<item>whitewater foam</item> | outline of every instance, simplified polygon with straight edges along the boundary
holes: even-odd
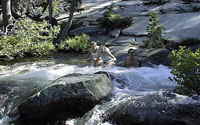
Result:
[[[115,67],[94,67],[90,66],[80,67],[76,65],[59,64],[49,65],[45,65],[41,66],[36,64],[29,64],[29,65],[17,67],[11,70],[12,71],[7,71],[0,79],[15,79],[20,81],[27,80],[32,80],[32,82],[39,80],[42,81],[51,81],[68,74],[76,73],[87,74],[91,74],[96,72],[103,71],[107,72],[111,74],[113,79],[112,80],[114,87],[113,93],[115,96],[125,94],[139,96],[137,95],[142,95],[151,94],[158,91],[165,89],[173,88],[177,85],[176,84],[175,82],[170,80],[169,77],[173,77],[174,76],[170,73],[171,69],[165,66],[159,65],[161,66],[152,67],[128,68],[113,66]],[[9,123],[9,119],[8,117],[4,117],[4,118],[0,120],[0,125],[8,125]],[[31,82],[30,87],[28,87],[29,91],[34,84],[32,84]],[[110,125],[109,123],[105,123],[105,125]]]

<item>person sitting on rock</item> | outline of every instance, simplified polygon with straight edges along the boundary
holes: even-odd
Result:
[[[98,63],[97,55],[97,51],[99,48],[99,47],[96,42],[91,42],[90,47],[90,52],[91,58],[90,59],[92,60],[92,64],[95,65],[96,65],[97,61]]]
[[[135,55],[135,50],[133,49],[129,49],[128,51],[128,55],[125,61],[124,65],[127,67],[139,67],[140,63],[139,65],[139,61]]]
[[[103,66],[106,65],[114,65],[116,60],[115,56],[113,55],[108,47],[106,47],[105,43],[102,43],[98,49],[97,50],[97,59],[96,63],[97,67],[99,65]]]

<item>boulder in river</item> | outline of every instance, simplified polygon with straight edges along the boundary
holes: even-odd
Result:
[[[22,104],[18,107],[19,112],[21,121],[22,120],[29,121],[47,120],[51,119],[59,119],[60,117],[62,120],[64,115],[64,119],[78,117],[82,116],[83,114],[87,112],[91,109],[104,98],[108,96],[110,94],[113,87],[111,82],[106,75],[102,74],[94,74],[86,75],[76,74],[72,74],[70,75],[64,76],[56,80],[48,87],[39,92],[28,99]]]
[[[136,97],[132,96],[124,95],[119,96],[112,100],[101,105],[98,105],[92,110],[79,120],[78,120],[76,125],[86,125],[90,124],[95,125],[100,125],[101,123],[108,122],[112,123],[114,125],[199,125],[200,121],[200,105],[199,100],[195,100],[189,97],[178,95],[174,93],[166,92],[159,92],[153,94]]]
[[[125,105],[121,105],[120,110],[117,110],[110,115],[110,119],[118,125],[131,125],[135,124],[140,125],[198,125],[200,122],[200,116],[199,118],[200,112],[200,107],[199,103],[187,103],[187,101],[183,99],[182,99],[175,94],[171,94],[164,93],[160,94],[154,94],[145,96],[140,98],[132,99],[132,101],[129,100]],[[184,102],[179,102],[177,101],[181,100]]]

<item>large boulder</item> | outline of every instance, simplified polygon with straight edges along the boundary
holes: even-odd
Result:
[[[113,38],[118,38],[120,34],[121,30],[122,29],[115,29],[109,32],[109,36]]]
[[[171,62],[169,56],[170,52],[171,51],[165,48],[156,48],[148,49],[140,48],[135,50],[135,54],[136,58],[140,61],[141,66],[152,66],[152,64],[161,65],[159,64],[166,65],[170,65]]]
[[[198,13],[183,13],[181,14],[164,14],[160,16],[160,21],[163,26],[164,24],[165,30],[164,37],[171,40],[177,41],[181,41],[187,39],[200,39],[199,32],[200,34],[200,29],[198,26],[200,23],[200,22],[198,19],[198,18],[200,14]],[[135,24],[132,26],[122,31],[122,34],[127,35],[138,36],[142,36],[147,35],[146,28],[148,24],[148,17],[146,16],[143,16],[135,18]]]
[[[19,115],[20,113],[20,118],[21,120],[30,121],[36,120],[37,122],[39,119],[41,124],[41,120],[58,119],[64,116],[64,119],[78,117],[82,116],[83,114],[87,112],[92,108],[104,98],[108,96],[111,92],[112,88],[112,84],[111,82],[106,75],[102,74],[92,74],[88,75],[72,74],[73,75],[64,76],[56,80],[52,83],[50,87],[46,88],[28,99],[18,107]]]
[[[199,100],[195,100],[189,97],[183,96],[168,92],[160,92],[152,94],[146,95],[140,97],[136,97],[125,95],[118,96],[118,97],[112,100],[101,105],[96,106],[95,108],[86,114],[79,120],[78,120],[76,125],[86,125],[90,124],[95,125],[99,125],[103,123],[104,122],[111,122],[112,124],[119,125],[199,125],[200,121],[200,105]]]
[[[166,65],[170,65],[171,62],[169,57],[170,51],[169,50],[164,48],[159,48],[161,49],[155,49],[151,51],[147,54],[147,59],[150,60],[151,63],[159,65],[160,64]]]
[[[74,29],[70,31],[70,35],[78,35],[85,34],[92,35],[97,34],[101,34],[105,32],[105,30],[100,28],[96,26],[88,26],[84,27],[81,27]]]
[[[142,125],[198,125],[200,122],[200,104],[198,103],[193,103],[179,102],[176,100],[184,100],[174,94],[167,94],[163,93],[161,94],[157,94],[149,95],[139,98],[134,98],[119,106],[119,110],[117,110],[111,114],[109,119],[118,125],[135,125],[133,124]]]

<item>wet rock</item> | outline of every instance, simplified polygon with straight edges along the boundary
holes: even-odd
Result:
[[[153,4],[157,5],[161,5],[166,3],[170,1],[171,0],[143,0],[145,5],[155,5]]]
[[[163,48],[159,49],[157,49],[150,51],[147,55],[148,61],[149,59],[151,63],[159,65],[160,64],[166,65],[170,65],[170,61],[171,62],[169,58],[169,53],[171,52],[167,49]]]
[[[165,41],[166,47],[166,48],[170,50],[177,49],[180,47],[178,46],[185,46],[191,49],[191,50],[195,50],[199,48],[200,48],[200,39],[196,38],[187,38],[189,39],[178,40],[180,41],[174,40],[167,40]]]
[[[198,3],[193,3],[189,4],[179,3],[173,2],[175,3],[170,3],[165,5],[158,10],[163,14],[166,13],[183,13],[192,12],[196,12],[200,11],[200,4]]]
[[[146,32],[146,28],[148,24],[148,18],[144,16],[145,17],[139,17],[135,18],[134,22],[135,22],[132,26],[123,30],[122,31],[122,35],[129,36],[136,36],[134,37],[139,36],[147,36],[148,33]]]
[[[95,34],[91,34],[90,37],[91,42],[92,41],[96,41],[98,43],[104,42],[109,43],[110,46],[110,43],[113,43],[111,42],[117,38],[111,38],[109,35],[105,34],[97,34],[99,35]]]
[[[137,50],[136,48],[134,54],[139,61],[140,62],[140,66],[146,66],[150,67],[156,64],[157,65],[161,65],[159,64],[166,65],[170,65],[171,62],[168,55],[169,55],[170,51],[167,49],[163,48],[153,49],[137,48]]]
[[[113,31],[109,32],[109,36],[113,38],[118,38],[120,34],[121,30],[122,29],[114,29],[116,30],[111,30]]]
[[[150,95],[142,97],[143,98],[133,99],[132,101],[128,100],[126,104],[122,104],[119,109],[121,109],[115,112],[110,116],[111,121],[112,121],[118,125],[125,125],[123,124],[130,125],[136,124],[141,125],[151,125],[155,124],[160,125],[198,125],[200,122],[199,118],[200,110],[200,106],[198,103],[190,104],[183,104],[173,103],[172,99],[173,100],[175,100],[179,98],[180,97],[174,96],[176,97],[168,97],[163,94],[161,95],[153,94],[155,95]]]
[[[123,1],[116,4],[115,5],[120,7],[114,11],[121,14],[121,15],[137,17],[135,16],[147,16],[149,12],[153,12],[151,11],[157,12],[162,14],[179,13],[197,12],[200,11],[199,6],[200,8],[200,4],[196,2],[190,2],[190,4],[184,4],[186,3],[182,1],[172,0],[166,0],[162,2],[159,1],[161,0],[144,0],[142,1],[139,0],[135,1]],[[158,4],[161,3],[163,4]]]
[[[200,29],[198,26],[200,23],[200,22],[198,19],[198,18],[200,14],[198,13],[184,13],[180,14],[165,14],[160,16],[160,22],[165,28],[165,30],[164,37],[170,40],[179,41],[181,41],[185,39],[200,39],[199,32],[200,34]],[[147,35],[146,28],[148,24],[148,17],[146,16],[140,16],[142,17],[137,17],[135,20],[135,24],[132,26],[123,30],[122,33],[123,35],[132,36],[143,36]]]
[[[119,45],[123,45],[127,44],[127,45],[131,43],[135,42],[135,38],[134,37],[124,36],[120,36],[120,37],[113,41],[112,43],[115,44]]]
[[[98,105],[89,112],[83,116],[80,120],[78,120],[76,125],[89,125],[87,124],[97,125],[101,124],[105,122],[109,122],[116,125],[172,125],[198,125],[200,122],[200,103],[197,101],[195,101],[188,97],[184,97],[176,94],[175,93],[165,92],[160,92],[152,94],[136,97],[126,95],[122,95],[114,98],[114,99],[104,103],[102,105]],[[190,100],[191,101],[186,101],[186,100]]]
[[[104,33],[106,31],[103,29],[98,28],[100,27],[94,26],[90,26],[86,27],[81,27],[70,31],[70,34],[73,35],[77,35],[86,34],[91,35]]]
[[[200,0],[183,0],[184,2],[189,3],[193,2],[196,3],[194,2],[199,3],[200,1]]]
[[[65,76],[58,79],[53,82],[50,87],[46,88],[40,92],[34,95],[28,99],[22,104],[18,107],[19,112],[21,121],[22,120],[28,121],[30,122],[34,120],[38,121],[38,120],[42,121],[46,120],[59,119],[64,119],[78,117],[82,116],[83,114],[87,112],[91,109],[104,98],[108,96],[110,93],[112,89],[112,84],[110,80],[108,79],[106,75],[102,74],[81,75],[79,74],[73,74],[71,75]]]
[[[0,61],[10,61],[14,59],[14,57],[9,56],[5,55],[1,55],[0,57]]]

